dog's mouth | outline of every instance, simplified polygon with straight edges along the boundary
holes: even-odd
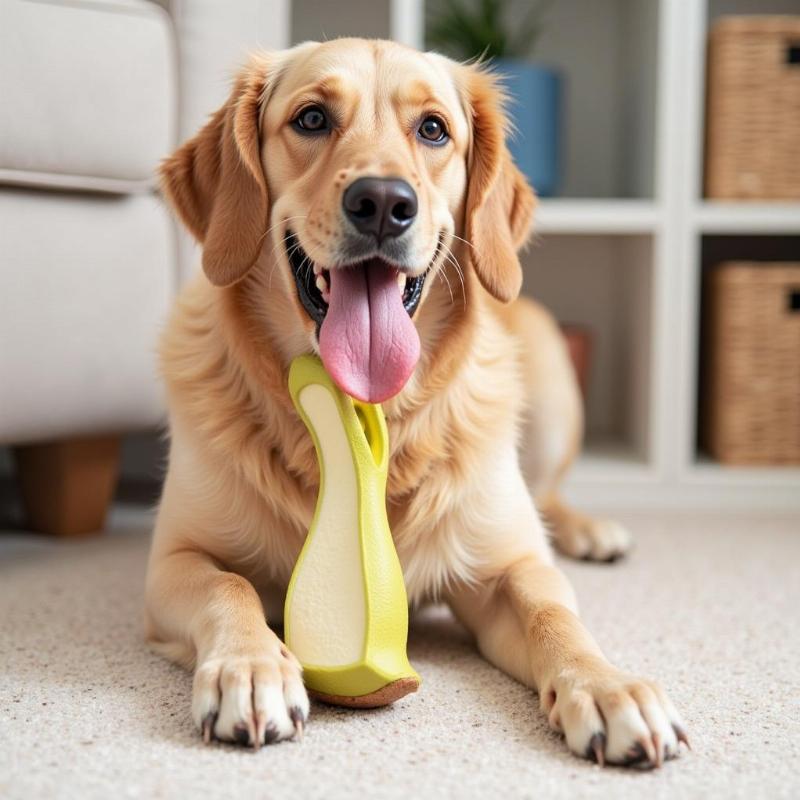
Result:
[[[303,249],[294,233],[288,232],[285,238],[285,246],[288,260],[292,270],[300,301],[309,317],[316,323],[318,335],[329,308],[330,300],[331,271],[312,261]],[[401,294],[403,306],[409,317],[413,317],[419,305],[426,278],[439,253],[439,246],[426,272],[416,276],[409,276],[390,263],[380,258],[374,258],[336,269],[368,269],[372,264],[376,268],[382,268],[394,274]]]
[[[402,389],[416,366],[420,349],[419,337],[411,318],[418,308],[426,278],[438,258],[441,241],[428,268],[420,275],[410,276],[393,264],[379,257],[372,257],[352,264],[327,268],[315,263],[303,249],[296,235],[289,230],[285,238],[286,255],[293,274],[301,304],[316,326],[321,356],[326,369],[342,390],[360,400],[373,403],[381,402],[395,395]]]

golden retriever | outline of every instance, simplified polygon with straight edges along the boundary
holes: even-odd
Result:
[[[169,398],[172,449],[152,546],[146,589],[146,636],[158,651],[194,670],[192,713],[202,736],[256,746],[293,737],[302,730],[310,710],[299,664],[267,623],[280,624],[283,594],[313,515],[319,478],[312,444],[286,390],[288,364],[298,354],[318,351],[334,380],[354,397],[383,404],[391,439],[387,509],[411,604],[443,599],[475,637],[484,657],[539,693],[541,707],[573,753],[605,763],[658,765],[676,754],[685,735],[677,712],[660,686],[612,667],[578,618],[573,590],[555,565],[533,496],[552,523],[555,543],[568,554],[607,560],[625,551],[629,540],[623,528],[574,513],[558,500],[557,485],[578,450],[581,433],[580,401],[564,344],[552,319],[531,301],[516,300],[523,279],[517,251],[527,238],[536,199],[507,152],[503,94],[490,71],[384,41],[341,39],[253,57],[240,74],[228,100],[199,133],[162,164],[163,190],[182,220],[203,246],[203,273],[184,289],[163,337],[161,360]]]

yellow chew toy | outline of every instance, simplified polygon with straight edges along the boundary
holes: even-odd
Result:
[[[313,438],[320,470],[320,487],[311,527],[289,583],[284,612],[286,643],[303,665],[306,686],[317,699],[343,706],[372,707],[386,705],[417,689],[421,681],[407,659],[408,608],[403,576],[387,520],[385,498],[388,463],[388,438],[386,424],[380,406],[355,401],[337,388],[317,357],[300,356],[290,366],[289,387],[292,400]]]

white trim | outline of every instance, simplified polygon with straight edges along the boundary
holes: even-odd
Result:
[[[676,14],[682,16],[682,28],[674,33],[681,38],[685,71],[682,89],[683,101],[676,112],[683,121],[679,134],[683,143],[683,169],[677,201],[682,211],[682,222],[679,234],[679,245],[674,266],[677,274],[677,284],[674,299],[677,323],[674,333],[677,345],[675,354],[677,371],[673,394],[676,411],[673,433],[676,446],[676,479],[680,479],[695,459],[697,412],[697,374],[700,344],[699,339],[701,240],[692,226],[690,213],[702,191],[706,38],[706,0],[668,0],[676,6]]]
[[[800,203],[774,203],[764,202],[754,203],[711,201],[706,200],[696,204],[693,210],[693,221],[695,229],[700,233],[713,234],[761,234],[800,235]]]
[[[603,199],[541,199],[536,212],[534,229],[537,234],[559,234],[564,233],[587,234],[628,234],[651,233],[661,224],[661,210],[651,200]]]
[[[424,49],[424,0],[390,0],[390,36],[393,40],[417,49]]]
[[[572,486],[568,484],[565,495],[569,502],[584,511],[607,512],[616,513],[622,510],[645,510],[649,512],[692,511],[752,511],[781,514],[789,512],[796,514],[798,507],[797,482],[788,486],[775,486],[744,484],[735,486],[722,484],[714,485],[678,485],[664,482],[629,486],[619,483]]]

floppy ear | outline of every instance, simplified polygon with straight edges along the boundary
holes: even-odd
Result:
[[[466,109],[471,116],[472,134],[465,218],[467,240],[472,244],[470,256],[480,282],[487,291],[502,302],[509,302],[517,297],[522,283],[522,271],[517,253],[529,236],[536,199],[526,179],[513,163],[505,142],[506,122],[504,107],[505,98],[496,77],[474,66],[466,67],[465,93]]]
[[[266,81],[266,63],[254,59],[240,74],[227,101],[200,131],[163,162],[160,169],[162,189],[184,223],[203,246],[203,268],[210,281],[217,286],[229,286],[244,277],[257,260],[268,221],[268,193],[260,156],[259,112]]]

